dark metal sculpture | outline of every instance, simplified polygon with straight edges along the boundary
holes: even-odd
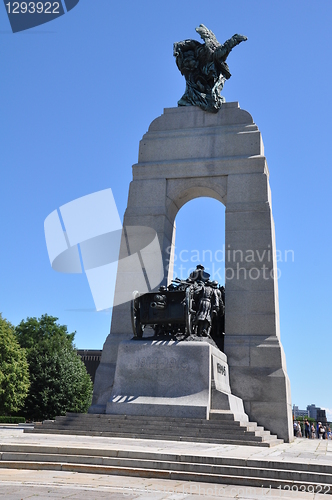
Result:
[[[159,291],[144,294],[140,296],[138,292],[133,292],[132,309],[132,322],[134,337],[138,339],[143,337],[144,328],[149,327],[153,329],[153,338],[162,338],[178,340],[209,340],[222,349],[223,345],[224,325],[224,313],[225,289],[215,281],[210,281],[210,275],[204,271],[204,266],[198,265],[195,271],[185,280],[176,279],[167,287],[160,287]]]
[[[195,40],[187,40],[180,42],[174,43],[173,49],[173,53],[176,58],[176,63],[181,73],[186,78],[186,89],[184,94],[178,102],[178,106],[185,106],[192,105],[197,106],[206,111],[217,113],[225,99],[220,94],[226,79],[228,80],[231,76],[226,60],[229,54],[234,47],[243,41],[248,40],[245,36],[236,34],[228,40],[222,45],[218,42],[213,32],[201,24],[196,30],[204,41],[204,45]]]

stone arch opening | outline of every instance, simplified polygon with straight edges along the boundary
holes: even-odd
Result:
[[[219,201],[224,205],[226,205],[227,193],[227,175],[223,176],[195,178],[171,179],[167,179],[166,198],[166,205],[168,217],[172,223],[174,220],[179,210],[188,202],[197,198],[212,198]]]
[[[217,280],[219,283],[224,284],[225,268],[225,207],[216,196],[206,196],[202,197],[195,197],[183,204],[181,208],[176,215],[175,222],[176,231],[174,240],[174,253],[173,276],[169,276],[169,280],[176,277],[183,279],[187,278],[190,272],[194,270],[197,264],[203,265],[213,280]]]

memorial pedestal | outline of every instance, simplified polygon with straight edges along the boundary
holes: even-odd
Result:
[[[112,395],[106,406],[106,413],[111,414],[195,418],[209,419],[211,409],[221,410],[225,412],[234,414],[235,420],[248,421],[248,416],[244,413],[242,400],[232,395],[229,383],[229,373],[226,355],[207,342],[185,342],[166,341],[132,340],[122,342],[119,347],[117,364]]]

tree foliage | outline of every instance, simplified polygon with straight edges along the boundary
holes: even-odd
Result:
[[[6,320],[0,315],[0,414],[7,416],[17,412],[23,407],[29,388],[29,372],[25,349],[21,348],[15,336],[15,328]]]
[[[66,326],[57,324],[57,318],[43,314],[41,318],[28,318],[20,323],[16,329],[17,338],[21,346],[26,348],[30,374],[31,386],[25,403],[24,414],[27,418],[35,420],[51,419],[58,415],[63,415],[67,412],[86,412],[91,403],[93,386],[84,364],[78,355],[73,344],[75,333],[68,333]]]
[[[34,317],[33,318],[29,318],[25,321],[23,320],[16,328],[16,334],[21,346],[27,349],[31,349],[37,344],[44,342],[48,343],[51,342],[54,347],[67,342],[72,348],[75,335],[76,332],[72,333],[67,333],[67,326],[56,324],[57,318],[45,314],[38,319]]]

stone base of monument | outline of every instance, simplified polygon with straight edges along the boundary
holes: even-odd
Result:
[[[233,415],[234,420],[248,423],[248,417],[245,413],[242,400],[231,394],[227,360],[226,355],[207,342],[193,342],[160,341],[144,339],[125,341],[121,343],[119,349],[112,395],[106,406],[106,413],[116,415],[131,415],[209,419],[212,411],[214,418],[228,414]]]
[[[231,393],[226,355],[207,342],[185,341],[184,342],[143,340],[121,342],[119,349],[113,391],[106,406],[106,413],[95,413],[90,410],[89,414],[72,414],[56,417],[55,421],[46,421],[39,425],[35,425],[33,432],[42,433],[89,435],[135,439],[182,441],[201,443],[234,444],[257,446],[273,446],[284,442],[254,422],[249,422],[244,410],[243,401]]]

